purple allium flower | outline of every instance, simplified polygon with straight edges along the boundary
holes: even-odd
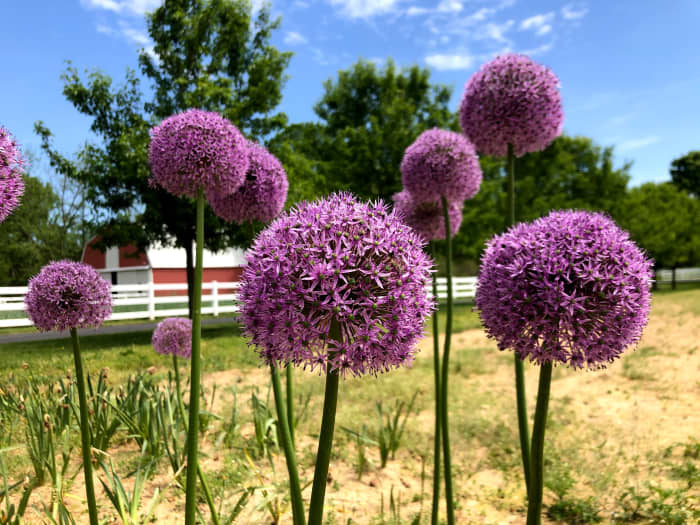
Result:
[[[440,200],[419,203],[415,202],[412,195],[406,189],[393,196],[394,208],[405,223],[416,231],[425,241],[442,240],[446,239],[446,233],[443,209]],[[462,203],[455,201],[449,202],[448,214],[450,222],[451,237],[455,236],[460,227],[462,219]]]
[[[233,194],[225,195],[213,190],[207,193],[207,199],[213,210],[218,216],[227,221],[241,223],[257,220],[266,223],[270,222],[282,211],[287,195],[288,183],[285,171],[278,159],[263,147],[250,141],[248,147],[250,164],[243,184]]]
[[[92,266],[66,260],[49,263],[35,276],[28,282],[28,291],[25,297],[25,309],[28,316],[40,331],[62,331],[74,328],[98,326],[112,314],[111,286]]]
[[[562,132],[563,114],[558,78],[552,71],[523,55],[506,54],[497,57],[486,64],[468,80],[460,107],[460,120],[463,131],[475,146],[478,153],[500,157],[507,156],[507,144],[513,144],[514,154],[519,157],[526,153],[543,150]]]
[[[637,343],[646,324],[650,307],[651,262],[622,229],[604,214],[569,210],[552,212],[547,216],[528,223],[520,223],[489,241],[482,258],[475,303],[489,336],[496,339],[500,349],[514,349],[523,359],[527,357],[539,364],[550,361],[568,364],[574,368],[601,368],[616,358],[630,345]]]
[[[191,355],[192,331],[192,321],[187,318],[174,317],[165,319],[159,323],[154,331],[152,338],[152,345],[157,352],[164,355],[175,355],[180,357],[189,359]]]
[[[458,133],[435,128],[423,132],[405,151],[401,165],[402,181],[406,190],[411,193],[415,202],[430,202],[438,200],[444,195],[449,201],[462,201],[472,198],[478,191],[482,178],[482,171],[473,146],[466,137]]]
[[[199,188],[224,194],[233,193],[243,182],[248,165],[247,141],[235,126],[217,113],[192,109],[167,118],[151,130],[151,140],[149,148],[149,157],[152,173],[152,181],[174,195],[195,197]]]
[[[423,241],[380,201],[374,204],[360,203],[352,194],[340,193],[312,203],[303,203],[282,215],[261,232],[252,246],[241,282],[241,319],[247,333],[265,361],[291,363],[324,370],[327,363],[344,376],[348,371],[355,375],[374,374],[410,363],[413,359],[416,342],[423,334],[423,322],[435,306],[424,290],[430,280],[432,261],[423,251]]]
[[[24,191],[23,168],[25,160],[21,153],[15,140],[6,128],[0,126],[0,222],[2,222],[19,206],[20,198]]]

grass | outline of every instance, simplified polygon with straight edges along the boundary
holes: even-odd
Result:
[[[700,446],[695,438],[662,443],[643,426],[645,419],[645,402],[636,403],[635,391],[656,396],[665,384],[650,367],[662,359],[687,362],[687,350],[673,348],[673,336],[668,341],[646,340],[606,372],[573,372],[558,367],[554,382],[547,433],[545,509],[550,523],[691,523],[700,514]],[[422,496],[422,467],[428,472],[424,490],[430,490],[433,408],[432,344],[428,339],[412,368],[393,371],[380,377],[348,378],[341,382],[327,509],[327,522],[340,524],[395,523],[426,524],[430,503],[430,494]],[[460,503],[460,523],[496,523],[523,518],[524,496],[512,392],[512,355],[498,350],[484,338],[472,337],[478,344],[455,344],[453,349],[450,405],[457,499]],[[255,439],[252,422],[251,395],[267,400],[268,380],[255,352],[249,348],[235,323],[203,328],[204,381],[209,397],[215,380],[219,385],[212,410],[223,419],[213,419],[203,438],[205,463],[214,493],[230,508],[246,487],[256,491],[238,523],[270,523],[270,512],[264,502],[286,504],[285,469],[282,454],[272,451],[272,463],[254,453]],[[86,367],[92,374],[107,366],[111,385],[121,385],[137,370],[153,367],[156,379],[166,378],[171,360],[152,351],[149,331],[124,334],[88,336],[81,338]],[[69,340],[1,344],[0,378],[13,372],[18,380],[26,374],[53,380],[73,368]],[[363,452],[367,460],[361,480],[357,477],[358,440],[340,426],[360,433],[364,424],[371,438],[380,427],[374,404],[381,401],[387,409],[399,401],[407,401],[418,392],[397,456],[381,469],[379,447],[365,443]],[[296,397],[310,401],[297,430],[297,448],[303,486],[311,480],[325,379],[317,373],[295,372]],[[700,316],[700,289],[655,293],[652,317],[669,323],[678,316]],[[471,304],[455,306],[455,332],[480,328],[481,324]],[[7,459],[8,472],[15,481],[30,472],[24,452]],[[237,393],[239,430],[226,442],[218,441],[231,417],[234,387]],[[688,436],[693,430],[691,423],[678,420],[657,424],[663,435],[686,424]],[[180,513],[181,493],[170,492],[165,516]],[[529,404],[533,409],[537,370],[527,364]],[[133,467],[135,454],[132,446],[117,453],[122,468]],[[623,422],[632,413],[637,414],[631,427]],[[422,521],[413,522],[422,505]],[[15,429],[14,442],[22,434]],[[246,449],[255,467],[246,459]],[[159,472],[168,472],[163,463]]]

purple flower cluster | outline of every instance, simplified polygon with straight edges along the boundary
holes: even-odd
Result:
[[[174,195],[196,197],[197,189],[224,194],[231,194],[243,183],[248,166],[247,141],[233,124],[218,114],[195,109],[192,109],[167,118],[151,130],[151,140],[149,148],[149,157],[152,173],[152,181]]]
[[[461,134],[445,130],[435,128],[423,132],[405,151],[401,165],[402,181],[405,189],[413,196],[413,200],[418,203],[437,201],[444,195],[448,200],[461,202],[467,199],[471,199],[478,191],[482,178],[482,172],[473,146],[467,138]]]
[[[437,200],[426,202],[416,202],[408,191],[404,190],[393,196],[394,208],[406,224],[412,228],[427,242],[433,240],[444,240],[446,236],[446,231],[443,211],[441,201]],[[451,237],[455,236],[460,227],[462,219],[462,202],[449,202],[448,214],[449,216]]]
[[[24,191],[23,168],[25,160],[20,151],[15,140],[6,128],[0,126],[0,222],[2,222],[19,206],[20,198]]]
[[[637,343],[646,324],[650,307],[651,261],[610,218],[602,214],[569,210],[555,212],[529,223],[520,223],[490,241],[482,258],[476,304],[489,336],[496,339],[500,349],[514,349],[522,359],[528,358],[539,364],[552,361],[567,364],[574,368],[601,368],[616,358],[630,345]]]
[[[92,266],[66,260],[49,263],[35,276],[28,282],[28,291],[25,297],[25,312],[40,331],[62,331],[74,328],[98,326],[112,314],[111,286]]]
[[[249,159],[249,165],[245,180],[241,186],[232,194],[226,195],[216,191],[207,192],[207,199],[213,210],[218,216],[227,221],[240,223],[251,222],[255,220],[267,223],[273,220],[282,210],[286,199],[288,188],[288,183],[285,171],[278,159],[263,147],[250,141],[248,145]]]
[[[460,108],[460,120],[463,131],[476,147],[478,153],[502,157],[507,156],[507,144],[512,143],[515,156],[544,149],[562,132],[563,114],[558,78],[552,71],[525,56],[516,54],[506,54],[497,57],[486,64],[470,78],[466,85]]]
[[[241,283],[241,319],[248,334],[264,359],[269,363],[282,362],[325,370],[327,363],[344,376],[348,371],[357,376],[378,373],[412,362],[417,340],[423,335],[423,323],[435,306],[424,290],[430,279],[432,260],[422,251],[423,241],[380,201],[374,204],[360,203],[352,194],[340,193],[312,203],[303,203],[281,216],[260,233],[251,249]]]
[[[165,319],[159,323],[154,331],[152,338],[152,345],[157,352],[164,355],[175,355],[187,359],[191,358],[192,329],[192,321],[187,318],[172,317]]]

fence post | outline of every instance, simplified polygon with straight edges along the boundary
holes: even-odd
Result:
[[[148,312],[150,321],[155,319],[155,289],[154,284],[152,281],[148,283]]]
[[[215,279],[211,284],[212,284],[211,294],[213,314],[215,316],[219,316],[219,310],[218,287],[218,283]]]

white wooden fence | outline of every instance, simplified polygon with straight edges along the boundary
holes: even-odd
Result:
[[[114,312],[108,320],[143,319],[153,320],[160,317],[183,316],[188,315],[188,308],[180,306],[171,308],[157,306],[162,305],[181,305],[187,302],[187,295],[171,295],[176,292],[186,292],[187,284],[150,284],[135,285],[114,285],[112,289]],[[202,313],[217,316],[223,313],[234,313],[238,311],[238,293],[229,293],[240,286],[238,282],[213,282],[203,283]],[[0,328],[9,327],[32,326],[31,322],[24,313],[24,297],[28,287],[0,287]],[[455,301],[473,300],[476,289],[476,277],[454,277],[453,282],[453,294]],[[447,287],[445,278],[438,278],[438,299],[447,299]]]

